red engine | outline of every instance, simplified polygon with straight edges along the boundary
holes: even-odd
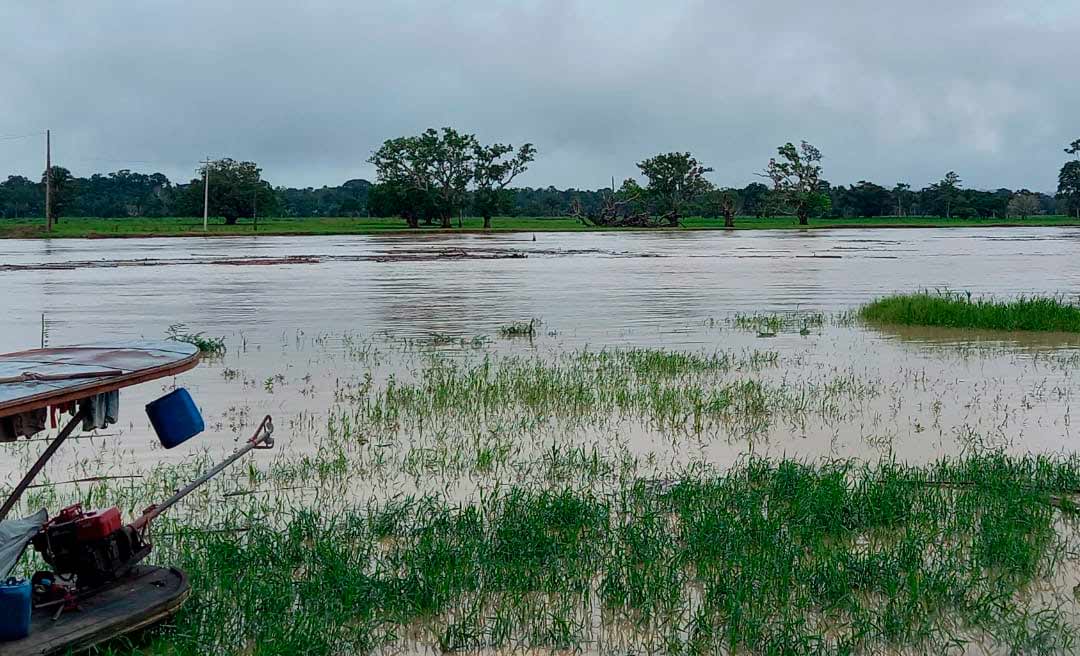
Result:
[[[60,576],[76,575],[78,588],[95,587],[123,575],[150,552],[151,547],[136,528],[123,525],[119,509],[113,508],[84,512],[80,503],[63,510],[46,524],[33,540],[34,547]]]
[[[54,535],[74,533],[76,539],[82,541],[103,539],[121,528],[122,523],[119,509],[115,507],[87,512],[82,511],[81,504],[77,504],[64,509],[50,521],[47,528],[52,531]]]

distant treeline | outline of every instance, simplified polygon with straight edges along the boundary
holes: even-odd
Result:
[[[823,181],[819,188],[831,199],[821,215],[834,218],[892,216],[1004,217],[1015,214],[1016,202],[1010,209],[1010,201],[1020,195],[1031,202],[1026,214],[1060,214],[1073,213],[1064,200],[1047,194],[1003,188],[991,191],[956,188],[943,190],[940,183],[917,190],[901,183],[888,188],[865,180],[849,186],[833,186]],[[119,217],[202,216],[202,182],[197,180],[184,184],[173,183],[162,173],[147,174],[124,170],[82,178],[74,177],[60,167],[54,167],[53,179],[55,212],[58,216]],[[239,217],[249,217],[253,210],[262,216],[316,216],[355,217],[396,215],[392,207],[384,209],[380,200],[380,186],[359,178],[337,186],[316,188],[297,188],[260,186],[258,193],[238,194]],[[498,213],[509,216],[557,217],[579,212],[598,213],[612,193],[610,189],[591,190],[519,187],[506,189],[507,201]],[[0,218],[39,217],[44,216],[44,183],[19,176],[10,176],[0,184]],[[763,216],[782,213],[769,186],[754,182],[737,190],[740,216]],[[719,217],[720,211],[713,202],[690,202],[681,213],[685,216]],[[462,211],[473,213],[472,203],[467,200]]]

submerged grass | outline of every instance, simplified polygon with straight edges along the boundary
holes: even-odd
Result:
[[[1068,653],[1076,650],[1076,602],[1066,593],[1074,584],[1079,539],[1073,497],[1080,493],[1080,458],[1014,457],[984,452],[925,465],[749,458],[722,470],[713,466],[708,431],[733,429],[747,435],[772,424],[794,429],[808,415],[830,421],[873,399],[903,395],[857,369],[824,367],[807,377],[791,373],[791,357],[760,350],[679,352],[660,349],[587,349],[523,356],[438,348],[448,341],[440,337],[409,342],[402,367],[337,384],[332,412],[283,419],[280,449],[236,465],[155,525],[153,562],[183,567],[192,576],[193,596],[170,625],[104,646],[106,654],[203,654],[506,653],[685,654]],[[57,508],[78,499],[93,507],[118,504],[126,516],[171,493],[217,460],[206,451],[175,465],[153,467],[144,478],[36,488],[25,497],[25,506]],[[624,434],[641,423],[657,429],[668,442],[647,453],[630,448]],[[374,342],[343,338],[343,356],[372,365],[381,359]],[[771,327],[802,330],[810,320],[800,317]]]
[[[631,419],[674,434],[733,433],[748,435],[761,433],[777,420],[797,425],[812,417],[827,420],[838,418],[845,403],[875,396],[880,393],[875,381],[841,375],[810,381],[766,381],[756,373],[777,366],[779,359],[775,352],[752,351],[703,354],[671,352],[651,349],[577,350],[551,360],[540,357],[485,357],[477,361],[431,357],[413,372],[412,378],[390,378],[384,387],[356,389],[348,399],[352,402],[339,410],[332,425],[340,436],[349,428],[364,434],[392,431],[483,430],[502,425],[538,425],[556,421],[568,426],[601,428],[623,419]]]
[[[523,483],[499,486],[474,501],[452,501],[439,496],[401,497],[338,512],[280,510],[255,522],[238,514],[212,532],[175,524],[159,542],[156,557],[194,572],[194,594],[173,625],[141,639],[143,653],[339,654],[438,646],[441,651],[571,649],[602,653],[682,653],[839,654],[892,652],[955,653],[974,643],[1012,653],[1062,653],[1074,649],[1074,627],[1060,601],[1037,594],[1040,583],[1053,576],[1075,534],[1070,516],[1046,501],[1055,494],[1080,488],[1080,461],[987,456],[920,467],[750,460],[726,472],[688,471],[668,482],[629,480],[604,490]]]
[[[890,296],[878,299],[860,309],[859,316],[866,321],[897,325],[930,326],[1016,331],[1080,332],[1080,306],[1069,302],[1062,297],[1042,296],[1020,297],[1009,302],[990,299],[973,299],[969,293],[923,292]]]
[[[532,338],[536,335],[537,327],[542,323],[537,319],[533,318],[526,322],[516,322],[499,327],[499,334],[503,337],[509,338],[518,337],[525,337]]]
[[[172,324],[167,331],[167,335],[169,340],[187,343],[196,346],[201,354],[212,357],[221,356],[225,354],[227,349],[223,337],[206,337],[203,332],[192,333],[188,332],[184,324]]]

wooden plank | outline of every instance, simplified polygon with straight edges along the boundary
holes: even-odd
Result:
[[[54,609],[35,610],[32,616],[30,635],[22,640],[0,644],[0,653],[4,656],[40,656],[87,649],[104,641],[154,625],[174,615],[189,595],[190,589],[186,575],[180,569],[146,566],[139,566],[130,575],[80,602],[80,610],[64,612],[56,622],[52,620]]]
[[[30,380],[0,384],[0,417],[9,416],[52,405],[59,405],[161,378],[175,375],[194,368],[199,362],[199,352],[196,346],[174,341],[160,341],[78,346],[32,350],[0,355],[0,378],[9,378],[28,372],[52,375],[68,373],[74,374],[106,370],[120,370],[120,374],[89,378],[74,378],[67,380]]]

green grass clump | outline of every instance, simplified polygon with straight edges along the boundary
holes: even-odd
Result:
[[[1001,301],[990,299],[973,299],[969,293],[965,295],[949,292],[920,292],[890,296],[878,299],[860,308],[859,315],[863,320],[884,324],[1015,331],[1080,332],[1080,307],[1059,297],[1036,296],[1020,297],[1011,301]]]
[[[172,324],[167,331],[168,339],[193,345],[199,349],[200,353],[206,356],[220,356],[224,355],[227,349],[225,343],[224,337],[205,337],[203,332],[193,333],[187,332],[185,324]]]
[[[499,332],[501,336],[506,338],[521,337],[533,338],[536,333],[537,327],[541,322],[535,318],[525,322],[516,322],[499,327]]]

